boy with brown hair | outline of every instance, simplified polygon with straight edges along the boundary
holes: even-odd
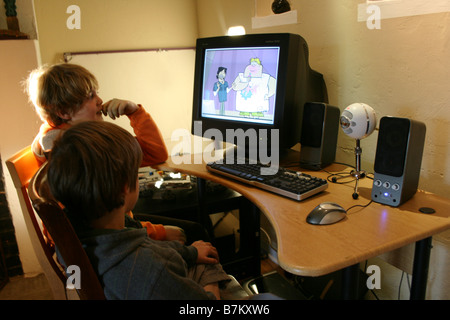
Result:
[[[142,157],[141,148],[132,135],[122,128],[108,122],[86,121],[75,125],[65,131],[63,135],[55,141],[49,159],[47,177],[51,193],[64,207],[100,279],[107,299],[207,299],[220,298],[219,282],[230,280],[219,263],[217,250],[209,243],[201,241],[194,242],[191,246],[185,246],[176,241],[155,241],[149,238],[143,228],[125,228],[123,215],[133,208],[138,198],[138,170]]]

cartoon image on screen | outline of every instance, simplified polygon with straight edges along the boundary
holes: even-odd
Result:
[[[205,55],[202,98],[202,117],[217,118],[238,121],[273,124],[274,120],[274,110],[276,95],[276,79],[278,71],[279,47],[253,48],[247,48],[207,49]]]
[[[225,102],[227,101],[227,95],[231,88],[229,88],[228,83],[225,79],[227,70],[227,68],[223,67],[219,67],[217,71],[217,76],[216,74],[217,81],[214,85],[213,91],[215,96],[218,95],[218,97],[220,105],[220,110],[219,114],[224,115]]]

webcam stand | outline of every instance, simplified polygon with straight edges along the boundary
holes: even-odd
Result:
[[[359,195],[358,190],[358,186],[359,180],[365,178],[366,174],[365,170],[361,170],[361,158],[362,150],[360,146],[360,139],[356,139],[355,155],[356,161],[356,169],[351,171],[349,175],[337,177],[338,178],[334,177],[332,181],[335,182],[340,179],[346,178],[347,177],[351,177],[355,178],[355,184],[354,191],[352,195],[353,199],[358,199]]]

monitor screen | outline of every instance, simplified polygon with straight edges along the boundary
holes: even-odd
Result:
[[[233,144],[246,151],[246,155],[255,150],[258,155],[275,153],[295,146],[300,140],[304,102],[327,102],[326,87],[322,75],[310,68],[308,60],[308,47],[306,42],[300,35],[283,33],[275,34],[254,34],[232,37],[227,36],[197,39],[194,80],[192,133],[197,136]]]
[[[279,67],[280,46],[272,47],[251,47],[217,48],[205,49],[202,88],[201,117],[206,118],[273,125],[275,113],[278,71]]]

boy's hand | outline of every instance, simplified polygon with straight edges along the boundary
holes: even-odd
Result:
[[[180,243],[184,245],[186,241],[186,237],[185,233],[183,229],[175,226],[164,226],[166,233],[166,240],[170,241],[171,240],[179,241]]]
[[[114,119],[118,118],[122,115],[129,115],[133,113],[138,110],[139,106],[133,102],[125,100],[117,99],[113,99],[109,101],[102,105],[102,111],[105,116],[108,116],[114,120]]]
[[[192,246],[196,248],[198,252],[197,263],[202,264],[214,264],[219,263],[219,258],[218,253],[216,248],[211,245],[211,243],[202,241],[201,240],[193,243],[192,242]]]

